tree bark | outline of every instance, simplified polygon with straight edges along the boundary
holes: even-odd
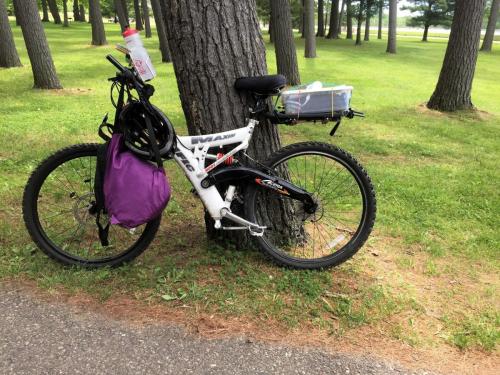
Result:
[[[397,16],[397,0],[389,0],[389,14],[388,37],[388,41],[387,48],[386,52],[396,54],[396,38]]]
[[[328,34],[327,34],[326,38],[331,39],[337,39],[339,38],[338,34],[339,12],[339,0],[332,0],[331,7],[330,21]]]
[[[235,79],[242,76],[258,76],[267,74],[265,55],[265,48],[260,31],[254,0],[193,0],[188,2],[180,0],[160,0],[165,2],[167,15],[167,29],[181,101],[190,135],[211,133],[240,128],[246,123],[245,119],[249,114],[249,108],[255,105],[253,96],[246,92],[239,92],[233,89]],[[277,128],[263,117],[259,119],[260,123],[255,129],[248,153],[261,161],[270,153],[281,147]],[[212,220],[206,220],[208,236],[216,237]]]
[[[18,67],[22,66],[18,55],[8,17],[7,9],[5,0],[0,0],[0,63],[0,67],[7,68]]]
[[[124,11],[125,17],[128,23],[130,18],[128,10],[128,5],[127,0],[121,0],[122,7]]]
[[[317,36],[320,37],[324,37],[325,33],[324,16],[324,0],[318,0],[318,25]],[[271,5],[273,2],[273,0],[271,0]]]
[[[300,18],[301,26],[301,38],[305,38],[305,21],[306,16],[305,9],[305,0],[301,0],[302,5],[301,8]]]
[[[424,31],[422,39],[423,42],[427,42],[428,40],[428,31],[430,26],[427,24],[425,24],[424,27]]]
[[[49,9],[54,20],[55,25],[56,24],[62,24],[56,0],[47,0],[48,2]],[[16,4],[18,4],[21,3],[16,0]],[[30,1],[32,0],[27,0]]]
[[[273,24],[272,14],[271,13],[269,20],[268,28],[269,40],[272,45],[274,43]],[[274,0],[271,0],[271,4],[272,2]]]
[[[136,30],[140,31],[143,30],[143,26],[141,16],[141,12],[140,7],[139,0],[134,0],[134,9],[136,26]]]
[[[481,51],[491,52],[492,47],[494,36],[497,20],[500,4],[500,0],[493,0],[489,17],[486,31],[481,48]]]
[[[364,41],[369,41],[370,39],[370,33],[371,15],[372,17],[371,11],[373,4],[373,0],[367,0],[366,11],[366,17],[365,28]]]
[[[296,50],[292,28],[291,16],[291,12],[289,0],[271,0],[271,11],[273,22],[273,30],[275,38],[275,50],[278,73],[284,75],[287,79],[287,83],[291,85],[296,85],[300,83],[300,77],[298,67]]]
[[[89,17],[91,22],[92,32],[92,40],[91,44],[97,46],[106,45],[107,43],[103,21],[100,6],[100,0],[89,0]]]
[[[123,9],[123,4],[121,0],[114,0],[114,2],[115,8],[119,23],[120,23],[122,33],[129,25],[128,18],[124,8]]]
[[[351,0],[347,0],[346,20],[346,39],[353,39],[352,26],[352,19],[353,17],[352,13],[353,13],[352,9],[352,5]]]
[[[80,19],[81,22],[86,22],[86,18],[85,7],[83,3],[80,3],[80,7],[79,11]]]
[[[360,45],[362,44],[361,39],[361,33],[363,17],[363,11],[365,4],[365,0],[360,0],[358,13],[357,18],[357,27],[356,40],[355,45]]]
[[[304,26],[305,32],[305,58],[316,58],[316,49],[315,26],[315,19],[314,0],[305,0],[305,22]]]
[[[485,4],[485,0],[462,0],[456,2],[454,15],[453,19],[447,48],[439,78],[435,90],[430,99],[427,105],[428,108],[444,111],[453,111],[473,108],[471,97],[471,88],[477,60],[482,22],[483,15]]]
[[[162,57],[162,62],[170,62],[172,61],[169,48],[165,22],[164,18],[162,14],[162,7],[160,4],[159,0],[151,0],[152,10],[156,25],[157,32],[159,40],[159,45]]]
[[[42,22],[49,22],[48,8],[47,1],[48,0],[43,0],[41,1],[42,9],[42,14],[43,14],[42,18]]]
[[[63,0],[63,27],[69,27],[68,14],[67,4],[67,0]]]
[[[383,12],[383,8],[384,0],[380,0],[378,4],[378,30],[377,39],[382,39],[382,28]]]
[[[346,2],[347,1],[343,0],[342,1],[340,9],[339,17],[338,22],[338,34],[340,35],[342,32],[342,21],[345,8],[346,4]]]
[[[55,68],[40,17],[36,0],[14,0],[19,12],[19,20],[32,68],[34,79],[34,88],[47,89],[58,89],[62,87],[57,76]]]
[[[151,31],[149,13],[149,9],[147,4],[147,0],[142,0],[142,12],[144,19],[145,37],[147,38],[151,38],[152,34]]]
[[[78,0],[74,0],[73,3],[73,15],[74,21],[78,21],[79,22],[81,21],[80,14],[79,6],[79,2]]]

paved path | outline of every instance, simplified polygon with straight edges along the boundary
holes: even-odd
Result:
[[[243,338],[209,340],[191,335],[180,327],[166,324],[140,327],[131,326],[94,313],[78,312],[65,305],[40,301],[19,291],[9,290],[8,286],[0,290],[0,374],[93,374],[232,374],[409,374],[413,372],[361,357],[333,356],[315,349],[292,348],[262,343],[250,343]]]

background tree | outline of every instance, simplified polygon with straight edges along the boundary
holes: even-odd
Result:
[[[80,6],[79,13],[80,21],[82,22],[86,22],[86,15],[84,3],[80,2]]]
[[[455,0],[407,0],[414,5],[411,5],[402,7],[401,9],[408,10],[413,13],[417,13],[418,15],[410,17],[407,21],[407,25],[414,27],[423,27],[424,31],[422,41],[426,42],[428,38],[428,31],[430,26],[438,26],[436,25],[450,26],[453,14],[453,9]]]
[[[168,43],[166,27],[164,19],[162,15],[162,8],[160,4],[159,0],[151,0],[151,4],[156,26],[158,36],[159,40],[159,45],[162,57],[162,62],[172,62],[171,58],[170,51]]]
[[[49,22],[48,8],[47,1],[48,0],[41,0],[42,12],[42,22]]]
[[[339,0],[332,0],[331,7],[329,30],[327,36],[328,39],[338,39],[339,35],[338,34],[339,12]]]
[[[498,13],[500,5],[500,0],[493,0],[492,3],[486,31],[481,48],[481,51],[486,51],[488,52],[492,50],[492,46],[494,37],[495,30],[497,22]]]
[[[292,24],[290,4],[288,0],[271,0],[272,19],[274,20],[275,50],[278,73],[284,75],[287,79],[288,84],[292,85],[296,85],[300,83],[300,77],[298,67],[295,43],[292,28]]]
[[[57,3],[56,4],[56,0],[47,0],[48,2],[49,9],[52,16],[55,24],[60,24],[62,23],[61,20]],[[16,6],[20,5],[20,2],[16,0],[15,1]],[[18,18],[16,14],[16,19]],[[30,1],[32,0],[28,0]]]
[[[315,26],[315,17],[314,0],[304,0],[305,22],[304,26],[305,36],[305,58],[316,58],[316,49]]]
[[[389,0],[389,14],[388,37],[388,42],[386,52],[389,53],[396,53],[396,38],[397,16],[397,0]]]
[[[322,0],[318,0],[318,23],[317,36],[320,37],[324,37],[325,35],[324,13],[324,1]],[[271,0],[272,4],[273,0]]]
[[[143,30],[143,26],[141,16],[141,12],[140,7],[139,0],[135,0],[133,1],[134,7],[135,20],[136,26],[136,30],[141,31],[139,30]]]
[[[117,17],[121,27],[121,31],[123,32],[129,25],[128,17],[123,6],[123,2],[120,0],[114,0],[114,3]]]
[[[69,27],[68,14],[67,4],[67,0],[62,0],[63,2],[63,27]]]
[[[374,4],[375,6],[375,0],[366,0],[366,17],[365,28],[364,41],[369,41],[370,39],[370,22],[372,17],[375,13],[375,9]]]
[[[340,8],[339,16],[338,21],[338,34],[339,36],[342,32],[342,23],[345,11],[346,2],[347,1],[343,0],[342,1]]]
[[[352,1],[350,0],[346,0],[346,39],[353,39],[352,26],[353,10],[352,5]]]
[[[149,10],[147,2],[147,0],[142,0],[142,12],[144,19],[145,37],[147,38],[151,38],[152,35],[151,30],[149,14]]]
[[[378,28],[377,39],[382,39],[382,28],[383,14],[384,4],[384,0],[379,0],[377,4],[378,8]]]
[[[473,108],[471,97],[471,88],[477,60],[485,0],[457,0],[448,43],[441,71],[435,90],[430,99],[427,105],[428,108],[444,111],[453,111]]]
[[[17,67],[22,66],[18,55],[9,21],[8,17],[7,8],[5,0],[0,0],[0,67],[7,68]]]
[[[300,30],[301,34],[301,38],[305,38],[305,20],[306,16],[305,9],[305,1],[307,0],[301,0],[300,16],[301,20]]]
[[[358,4],[356,9],[357,19],[357,23],[356,40],[355,45],[360,45],[362,44],[361,40],[361,36],[362,24],[363,23],[366,6],[366,0],[360,0]]]
[[[74,0],[73,3],[73,15],[74,21],[78,21],[79,22],[81,21],[80,14],[79,2],[78,0]]]
[[[91,44],[97,46],[106,45],[107,43],[103,21],[100,6],[100,0],[89,0],[89,17],[91,22],[92,34],[92,40]]]
[[[55,68],[40,17],[36,0],[14,0],[15,4],[18,9],[19,22],[21,27],[26,47],[30,60],[34,78],[34,88],[47,89],[58,89],[62,87],[57,76]]]

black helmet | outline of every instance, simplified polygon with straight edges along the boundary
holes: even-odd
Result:
[[[170,157],[171,152],[175,143],[175,133],[172,125],[169,120],[157,107],[152,105],[154,112],[150,114],[139,101],[133,101],[124,106],[120,114],[120,124],[123,135],[125,145],[133,152],[140,157],[150,160],[155,160],[154,152],[151,144],[145,119],[147,115],[150,120],[153,128],[159,151],[161,157],[165,158]]]

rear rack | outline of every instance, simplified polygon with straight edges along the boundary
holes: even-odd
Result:
[[[350,108],[349,110],[345,111],[341,111],[316,113],[294,114],[285,114],[284,112],[280,112],[276,110],[267,113],[266,116],[271,122],[275,124],[279,124],[294,125],[300,122],[314,122],[319,121],[325,123],[332,121],[339,122],[343,116],[351,119],[356,116],[361,117],[365,117],[363,112],[356,111]]]

